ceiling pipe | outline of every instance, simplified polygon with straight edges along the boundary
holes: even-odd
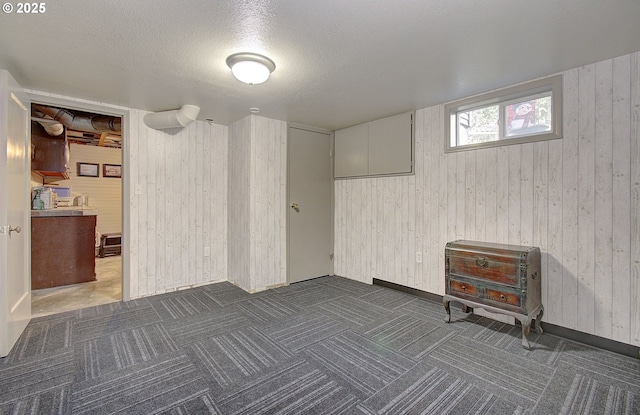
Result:
[[[77,114],[69,110],[36,104],[32,104],[32,108],[60,122],[69,129],[88,132],[110,132],[121,133],[121,118],[119,117],[85,113]]]
[[[146,114],[144,117],[144,123],[149,127],[155,129],[165,129],[170,128],[185,127],[196,119],[200,111],[200,107],[193,105],[184,105],[178,110],[173,110]]]
[[[45,131],[48,135],[57,137],[64,133],[64,128],[63,124],[51,118],[47,118],[47,116],[41,112],[34,109],[32,109],[32,115],[31,119],[39,123],[43,127]]]

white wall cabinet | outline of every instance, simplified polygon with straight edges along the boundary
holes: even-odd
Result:
[[[347,178],[356,177],[413,174],[413,112],[409,112],[335,131],[335,163],[334,174],[335,178]]]
[[[351,177],[364,176],[368,175],[369,162],[368,159],[368,145],[369,124],[362,124],[340,130],[335,131],[335,148],[334,175],[336,178],[341,177]]]

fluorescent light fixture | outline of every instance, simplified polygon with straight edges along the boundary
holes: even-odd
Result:
[[[275,63],[270,59],[262,55],[251,53],[237,53],[229,56],[226,60],[227,65],[230,67],[235,78],[245,83],[252,85],[260,84],[266,81],[275,69]]]

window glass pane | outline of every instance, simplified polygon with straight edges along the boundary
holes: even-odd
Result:
[[[506,121],[505,128],[505,133],[506,137],[511,137],[523,135],[530,135],[551,132],[552,121],[551,100],[551,94],[533,99],[529,99],[511,104],[505,106],[505,117]]]
[[[499,126],[498,122],[499,114],[499,107],[496,105],[468,111],[462,111],[457,113],[458,132],[457,137],[458,141],[457,145],[463,145],[496,141],[499,139]]]
[[[444,109],[446,118],[445,129],[445,152],[470,150],[562,138],[562,74],[551,77],[536,80],[493,91],[445,104]]]

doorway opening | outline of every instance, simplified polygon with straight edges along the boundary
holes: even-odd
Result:
[[[123,191],[122,116],[38,101],[34,99],[31,110],[31,185],[32,199],[45,199],[32,204],[31,243],[32,317],[38,317],[123,300],[123,269],[121,244],[123,227]]]

